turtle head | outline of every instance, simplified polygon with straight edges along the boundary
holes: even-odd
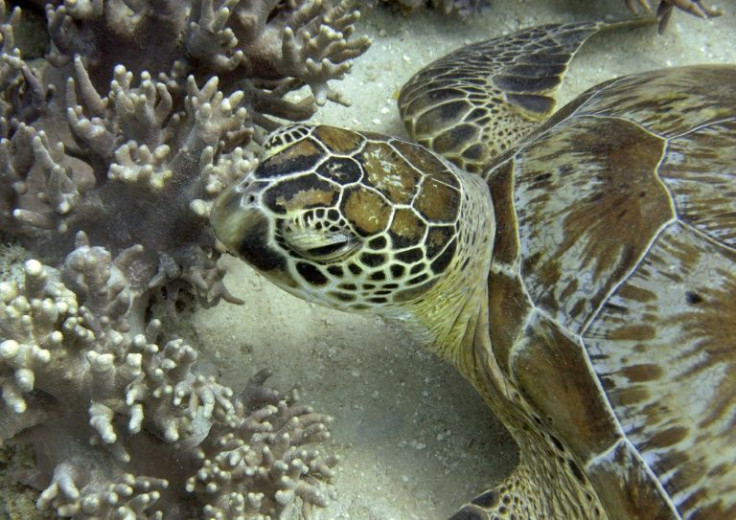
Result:
[[[477,177],[459,172],[454,166],[418,145],[406,141],[363,132],[355,132],[332,127],[295,125],[280,129],[269,136],[258,168],[239,183],[230,187],[216,200],[211,213],[211,221],[217,236],[229,249],[285,290],[306,300],[347,311],[399,315],[406,312],[407,305],[423,298],[446,278],[449,271],[460,268],[468,240],[478,240],[492,231],[488,228],[474,238],[463,231],[463,211],[473,197],[461,176],[476,178],[471,190],[486,190],[481,196],[490,201],[485,183]]]

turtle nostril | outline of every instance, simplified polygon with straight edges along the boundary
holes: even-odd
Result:
[[[239,184],[237,190],[241,196],[241,204],[244,206],[251,206],[257,203],[258,185],[250,179],[246,178]]]

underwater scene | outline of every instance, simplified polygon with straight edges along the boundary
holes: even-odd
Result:
[[[633,519],[736,519],[736,0],[369,0],[0,0],[0,520],[57,519],[350,520]],[[446,54],[491,39],[428,67]]]

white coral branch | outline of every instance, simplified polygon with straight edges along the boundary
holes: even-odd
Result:
[[[207,63],[212,70],[217,72],[232,71],[240,65],[245,57],[242,50],[237,48],[239,42],[232,29],[227,27],[232,11],[239,2],[235,0],[225,0],[219,7],[215,8],[215,0],[199,0],[199,18],[189,22],[185,36],[185,44],[190,54],[199,61]]]

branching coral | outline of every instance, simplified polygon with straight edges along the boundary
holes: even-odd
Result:
[[[26,479],[44,489],[37,503],[40,508],[52,508],[59,516],[80,519],[204,518],[209,519],[288,518],[298,509],[308,517],[312,508],[325,505],[324,483],[330,479],[335,459],[313,447],[328,438],[328,418],[262,387],[268,374],[259,372],[240,395],[195,371],[197,352],[179,338],[158,344],[161,322],[152,319],[139,331],[127,321],[130,285],[107,251],[86,244],[80,236],[81,246],[70,254],[60,272],[29,259],[22,277],[0,283],[0,383],[3,406],[0,422],[0,438],[33,443],[39,460],[38,473]],[[87,295],[80,299],[62,280]]]
[[[211,0],[122,2],[110,0],[46,1],[46,10],[54,51],[50,57],[57,66],[64,66],[76,55],[82,56],[93,84],[98,89],[105,88],[115,64],[123,64],[137,76],[145,70],[163,80],[170,90],[184,89],[189,74],[200,84],[217,74],[223,91],[229,93],[239,89],[246,91],[245,101],[256,115],[270,114],[291,119],[307,118],[327,97],[339,97],[327,84],[328,80],[341,77],[350,67],[350,60],[365,51],[370,42],[365,38],[351,39],[359,15],[355,1],[279,0],[244,1],[240,0]],[[285,103],[283,95],[307,84],[315,94],[296,104]],[[250,105],[252,98],[258,99],[255,105]]]
[[[261,135],[284,119],[306,119],[326,100],[343,101],[327,82],[341,77],[370,42],[352,36],[359,15],[353,0],[189,0],[52,0],[34,2],[47,16],[50,47],[46,61],[27,63],[14,42],[21,11],[0,8],[0,237],[24,246],[32,257],[19,277],[5,271],[0,287],[0,440],[31,443],[39,466],[23,479],[41,490],[38,505],[64,517],[83,519],[209,518],[214,519],[289,518],[325,504],[324,483],[330,479],[335,460],[314,447],[328,438],[327,418],[263,388],[263,374],[241,396],[196,370],[197,350],[180,338],[164,338],[160,321],[151,315],[154,302],[163,297],[171,308],[183,291],[205,306],[222,300],[237,301],[226,289],[207,215],[217,193],[255,167],[254,151]]]
[[[35,252],[43,252],[46,261],[55,262],[72,247],[75,232],[83,229],[94,242],[103,244],[116,254],[139,245],[136,280],[142,292],[188,275],[193,279],[213,281],[193,285],[204,301],[222,296],[231,299],[212,272],[217,272],[212,238],[206,224],[209,201],[223,186],[247,172],[254,165],[250,153],[230,142],[242,142],[246,109],[236,106],[243,93],[237,92],[226,98],[217,88],[217,79],[213,78],[200,88],[190,79],[182,113],[171,113],[172,98],[162,83],[153,81],[145,73],[138,87],[132,87],[132,75],[121,66],[117,66],[108,96],[101,97],[90,84],[80,59],[76,59],[76,77],[68,79],[66,120],[75,143],[54,142],[47,131],[21,122],[11,138],[0,141],[0,156],[5,184],[12,187],[4,208],[5,230],[13,234]],[[141,227],[142,218],[151,225]]]
[[[140,245],[135,261],[140,292],[165,288],[171,293],[184,287],[205,304],[234,299],[221,284],[223,271],[217,267],[218,254],[206,222],[210,202],[224,187],[255,167],[252,148],[263,132],[279,124],[272,118],[304,119],[326,100],[343,101],[328,85],[329,80],[341,77],[370,43],[364,38],[351,39],[358,13],[352,0],[330,1],[305,0],[246,2],[231,0],[154,1],[70,0],[45,2],[51,46],[46,65],[34,69],[23,61],[12,37],[20,15],[16,8],[1,26],[0,83],[5,87],[0,98],[0,230],[13,236],[45,261],[56,265],[72,247],[78,230],[115,255]],[[298,101],[286,100],[285,95],[306,85],[313,92]]]

